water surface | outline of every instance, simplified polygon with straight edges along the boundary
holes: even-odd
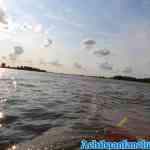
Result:
[[[75,149],[79,147],[79,136],[85,132],[91,130],[96,130],[103,131],[105,127],[115,126],[123,118],[127,116],[128,120],[124,127],[133,135],[150,135],[150,126],[149,128],[150,120],[150,84],[104,79],[99,79],[92,77],[69,75],[50,73],[41,73],[35,72],[0,69],[0,149],[4,149],[8,146],[15,144],[28,142],[36,138],[35,142],[43,140],[44,145],[52,144],[54,150],[56,142],[60,141],[60,145],[59,148],[70,149]],[[68,139],[71,142],[67,142]]]

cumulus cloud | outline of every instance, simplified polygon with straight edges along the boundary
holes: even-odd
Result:
[[[109,53],[111,53],[109,49],[99,49],[101,50],[94,51],[93,54],[97,56],[107,56],[111,54]]]
[[[45,47],[49,47],[53,42],[49,37],[48,32],[47,34],[47,30],[45,30],[42,24],[36,24],[32,26],[32,28],[33,32],[42,34],[44,36],[44,40],[43,45]]]
[[[113,70],[113,68],[112,64],[108,63],[109,62],[105,62],[101,64],[100,67],[104,70]]]
[[[45,38],[44,45],[46,47],[52,44],[52,41],[49,37],[48,33],[48,29],[45,29],[42,24],[38,23],[30,24],[25,23],[27,24],[23,25],[23,28],[26,29],[31,30],[36,33],[38,33],[42,35],[44,35]]]
[[[82,43],[83,47],[86,49],[91,49],[95,47],[96,43],[96,41],[92,39],[85,39],[87,40],[83,40]]]
[[[44,42],[44,47],[48,47],[53,43],[51,39],[50,39],[48,36]]]
[[[84,69],[82,65],[77,62],[76,62],[73,64],[75,68],[82,70]]]
[[[125,67],[125,68],[122,72],[126,74],[132,73],[133,70],[132,69],[129,65],[128,67]]]
[[[42,24],[36,24],[32,26],[32,28],[33,32],[42,34],[44,38],[43,46],[46,47],[48,47],[53,43],[51,39],[50,39],[46,29],[44,28]]]
[[[51,65],[57,67],[62,67],[63,65],[61,63],[60,64],[58,60],[56,60],[48,63]]]
[[[15,46],[14,49],[13,53],[10,53],[9,55],[9,59],[13,61],[17,60],[19,56],[23,54],[24,53],[24,49],[20,46]]]
[[[24,49],[20,46],[15,46],[14,49],[14,54],[16,55],[20,55],[24,53]]]
[[[49,32],[48,34],[46,27],[45,29],[42,24],[38,23],[34,23],[34,24],[29,22],[25,22],[21,24],[22,23],[13,22],[12,21],[10,26],[9,24],[9,30],[11,33],[15,33],[15,34],[17,33],[18,35],[21,34],[25,36],[31,35],[30,36],[30,38],[26,37],[25,40],[23,36],[20,37],[24,39],[23,40],[27,42],[27,43],[33,41],[32,43],[33,45],[34,41],[39,44],[42,48],[49,47],[53,42],[49,36]],[[13,36],[12,39],[14,39],[16,38],[17,43],[18,42],[22,42],[22,40],[21,39],[17,39],[17,38]]]

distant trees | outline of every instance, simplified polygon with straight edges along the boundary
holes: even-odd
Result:
[[[97,78],[104,79],[113,79],[118,80],[131,81],[139,82],[150,83],[150,78],[139,78],[127,76],[116,75],[118,76],[110,77],[100,76]]]
[[[15,69],[20,70],[34,71],[42,72],[46,72],[46,70],[43,70],[41,69],[28,66],[19,66],[15,67],[7,66],[4,62],[2,63],[1,63],[0,67],[3,68]]]
[[[126,76],[114,76],[113,79],[119,80],[132,81],[143,82],[150,83],[150,78],[138,78]]]
[[[138,80],[134,77],[124,76],[114,76],[113,79],[122,80],[132,81],[136,81]]]
[[[5,63],[1,63],[1,68],[5,68],[6,66],[6,64]]]

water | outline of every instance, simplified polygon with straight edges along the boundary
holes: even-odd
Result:
[[[55,149],[55,145],[59,149],[77,149],[79,146],[79,136],[86,132],[93,131],[103,131],[106,127],[115,126],[123,118],[127,116],[128,120],[124,126],[133,135],[150,135],[150,126],[149,128],[150,120],[150,84],[149,84],[103,79],[97,79],[92,77],[47,73],[43,73],[13,70],[1,69],[0,72],[0,150],[5,149],[11,145],[16,144],[29,142],[33,139],[32,143],[40,147],[39,142],[42,142],[42,145],[51,146],[51,149]],[[59,146],[55,144],[59,141]]]

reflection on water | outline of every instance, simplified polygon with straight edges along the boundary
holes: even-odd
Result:
[[[100,135],[103,134],[106,128],[114,126],[118,123],[125,117],[128,118],[124,126],[132,135],[150,135],[150,113],[149,115],[150,108],[150,85],[141,83],[120,81],[96,79],[91,77],[86,77],[78,76],[47,73],[40,73],[34,72],[7,70],[8,69],[0,71],[0,149],[4,149],[7,147],[13,149],[17,148],[16,144],[26,142],[34,139],[32,143],[45,148],[50,146],[67,149],[76,149],[79,145],[80,136],[84,133],[90,132],[90,131],[94,132],[98,131]]]
[[[0,112],[0,119],[3,119],[4,117],[4,116],[3,112]]]
[[[6,150],[16,150],[16,145],[12,145],[11,147]],[[28,150],[30,150],[29,148]]]
[[[4,98],[0,98],[0,103],[6,103],[7,101],[8,100]]]

